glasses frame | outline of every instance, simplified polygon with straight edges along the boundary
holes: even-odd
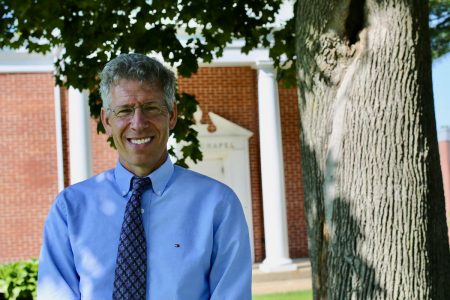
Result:
[[[132,119],[135,114],[137,108],[141,109],[142,114],[147,118],[154,118],[162,115],[166,115],[170,112],[169,111],[166,105],[160,103],[155,101],[151,101],[153,102],[148,102],[138,105],[123,105],[117,106],[114,108],[107,108],[107,111],[112,112],[115,118],[123,120]],[[153,115],[147,115],[147,114],[143,108],[144,106],[144,108],[147,106],[158,106],[159,111],[157,114]],[[132,111],[129,115],[123,116],[119,116],[117,110],[122,108],[127,108],[132,109]]]

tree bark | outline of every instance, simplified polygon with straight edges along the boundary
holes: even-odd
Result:
[[[312,266],[314,299],[450,299],[450,257],[445,216],[444,198],[437,143],[431,77],[431,59],[428,30],[428,9],[426,0],[344,1],[328,0],[302,1],[297,4],[296,44],[301,120],[302,161],[310,254]]]

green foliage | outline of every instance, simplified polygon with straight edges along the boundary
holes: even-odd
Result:
[[[450,0],[429,0],[430,10],[430,23],[431,45],[432,52],[433,58],[437,58],[449,52],[450,52]]]
[[[37,276],[38,270],[38,264],[37,260],[28,260],[26,261],[22,261],[0,265],[0,293],[4,294],[5,298],[14,300],[17,299],[36,299]]]
[[[269,55],[273,60],[275,65],[278,70],[277,74],[278,80],[283,81],[285,87],[292,87],[296,86],[296,62],[295,39],[296,14],[294,13],[294,15],[291,19],[287,21],[284,27],[274,31],[273,34],[273,43],[269,50]],[[297,2],[294,3],[294,12],[296,12]]]
[[[99,78],[98,73],[107,61],[121,53],[138,52],[150,54],[158,53],[172,66],[177,69],[179,75],[187,77],[196,72],[198,68],[198,60],[209,62],[222,55],[225,46],[234,39],[244,39],[243,53],[245,53],[258,46],[270,47],[270,55],[279,71],[278,76],[288,87],[296,84],[295,25],[295,16],[287,22],[284,28],[273,29],[274,18],[283,0],[242,1],[236,0],[213,0],[203,1],[181,0],[176,1],[158,0],[132,0],[102,1],[80,0],[76,1],[36,0],[0,0],[0,48],[25,48],[30,52],[46,53],[53,50],[55,54],[56,81],[59,85],[90,90],[89,104],[92,117],[98,121],[97,131],[101,134],[105,131],[100,121],[101,100],[98,91]],[[184,166],[187,157],[191,157],[194,161],[202,159],[196,132],[191,128],[193,107],[197,103],[194,96],[183,94],[177,96],[178,109],[181,113],[176,127],[172,132],[177,141],[184,141],[178,163]],[[430,18],[432,51],[435,58],[449,52],[449,0],[430,0]],[[109,143],[113,146],[113,142],[110,138]],[[273,40],[268,39],[272,34]]]
[[[197,108],[198,103],[193,95],[185,93],[177,93],[176,98],[178,114],[177,126],[172,131],[174,137],[176,142],[184,144],[181,150],[182,157],[178,157],[173,148],[169,150],[169,151],[172,156],[177,158],[177,164],[183,167],[187,167],[186,160],[189,156],[194,163],[202,159],[202,154],[199,149],[200,145],[197,136],[198,133],[194,130],[192,130],[190,126],[194,125],[193,115]]]
[[[136,52],[151,54],[158,53],[171,65],[176,68],[179,75],[187,77],[196,72],[198,68],[198,58],[208,63],[215,57],[221,56],[226,45],[234,39],[241,39],[245,41],[242,51],[247,52],[259,45],[269,46],[268,36],[272,29],[267,25],[274,21],[274,16],[281,4],[281,0],[242,1],[236,0],[213,0],[203,1],[181,0],[176,1],[158,0],[134,0],[102,1],[80,0],[75,1],[37,0],[0,0],[0,48],[6,47],[16,49],[24,46],[29,52],[45,53],[58,48],[62,51],[54,51],[57,57],[55,65],[57,84],[64,86],[90,90],[89,103],[92,117],[98,121],[97,132],[105,132],[99,119],[101,103],[98,91],[98,73],[107,61],[121,53]],[[192,122],[192,107],[196,102],[193,96],[178,95],[178,108],[183,112],[173,133],[176,140],[184,140],[183,158],[178,162],[183,165],[187,155],[195,160],[200,159],[196,134],[189,126]]]

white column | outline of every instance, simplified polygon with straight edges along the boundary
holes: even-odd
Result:
[[[57,157],[57,163],[58,185],[58,193],[64,189],[64,168],[63,151],[62,132],[61,109],[61,99],[60,94],[61,90],[59,86],[55,86],[54,89],[55,114],[55,131],[56,135]]]
[[[71,184],[79,182],[88,178],[92,175],[92,167],[90,129],[90,123],[88,101],[88,92],[69,88],[69,103],[68,107],[69,115],[69,136],[70,168],[70,178]]]
[[[263,202],[264,220],[265,242],[266,257],[260,267],[262,271],[269,272],[286,271],[295,270],[296,268],[289,256],[286,211],[284,173],[279,102],[276,73],[271,62],[262,62],[257,64],[258,74],[259,129],[260,133],[260,146]]]

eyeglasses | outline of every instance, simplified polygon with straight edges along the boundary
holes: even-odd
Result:
[[[112,111],[116,118],[124,119],[128,119],[133,117],[137,108],[140,108],[142,113],[148,118],[153,118],[158,116],[167,114],[168,112],[167,107],[163,105],[156,102],[149,102],[141,105],[135,106],[128,105],[118,106],[113,109],[108,108],[107,110]]]

